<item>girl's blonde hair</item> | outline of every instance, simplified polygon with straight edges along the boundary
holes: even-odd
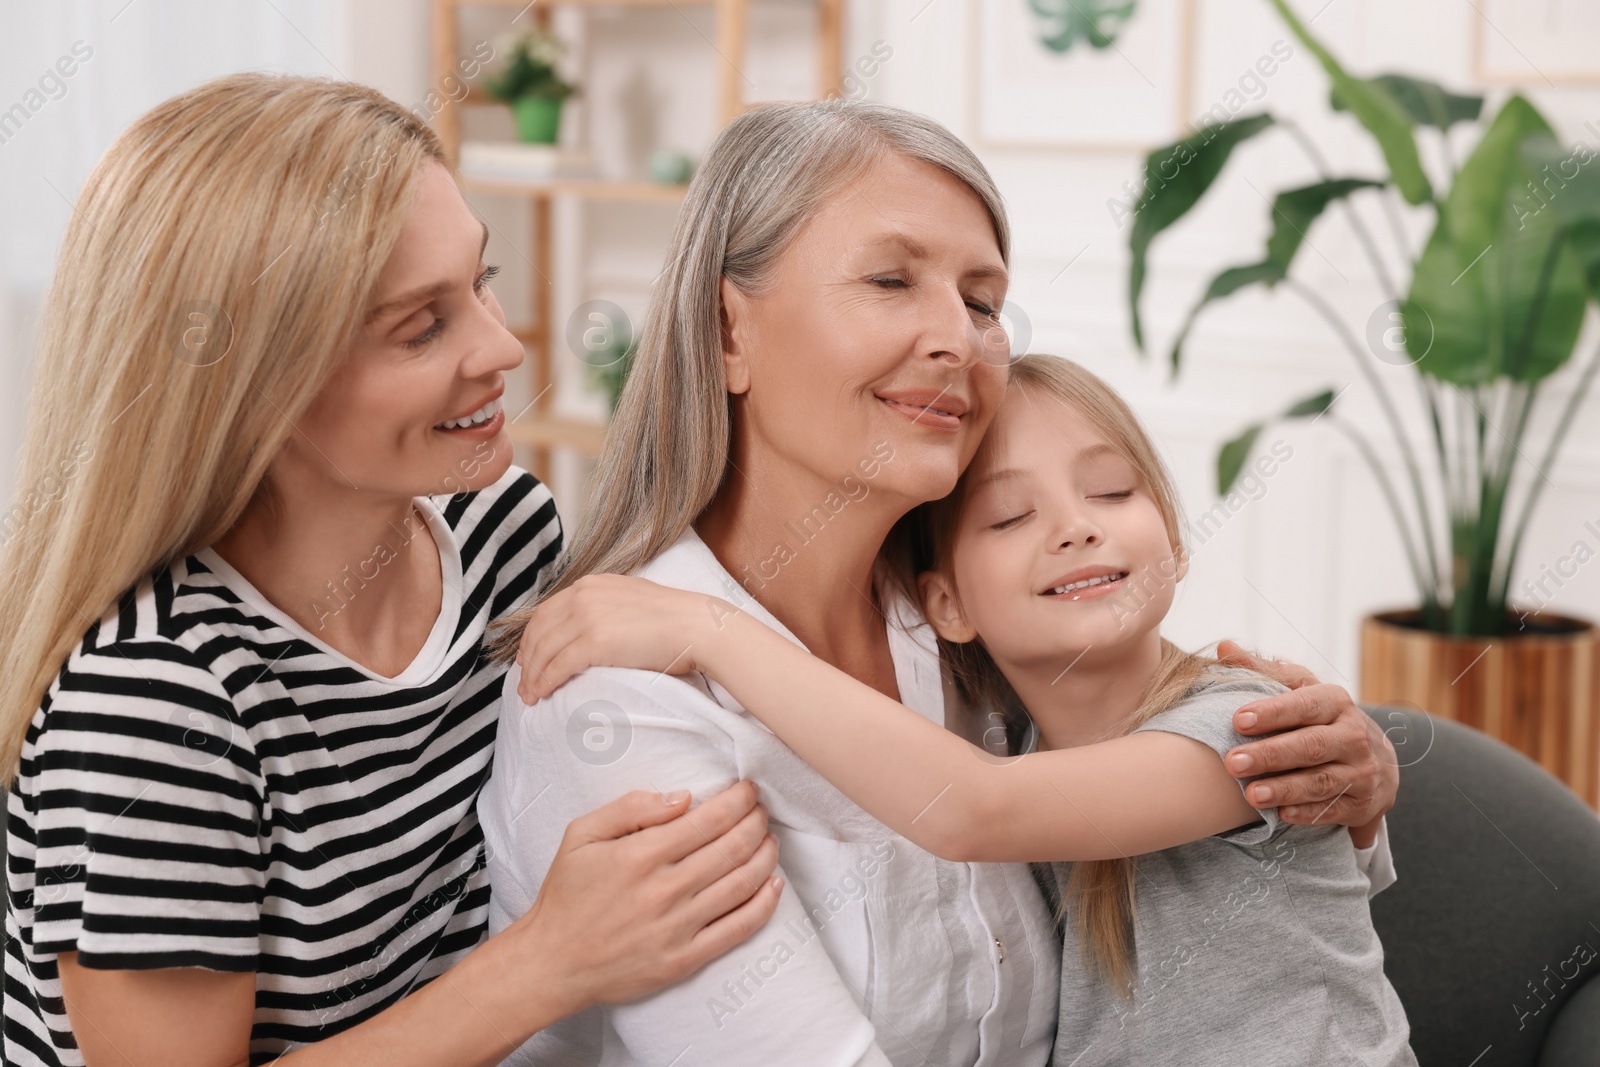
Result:
[[[1001,196],[985,168],[969,148],[937,122],[904,109],[834,98],[819,102],[763,104],[740,114],[715,139],[688,189],[640,336],[638,348],[610,425],[590,489],[590,504],[552,578],[533,602],[507,618],[496,635],[496,656],[511,660],[527,617],[539,602],[591,573],[631,573],[675,543],[717,494],[728,468],[731,419],[723,359],[720,283],[724,277],[745,292],[761,292],[777,260],[804,224],[834,196],[889,153],[927,163],[955,177],[979,196],[990,216],[1002,259],[1009,259],[1009,231]]]
[[[1006,390],[1034,403],[1058,403],[1085,421],[1132,466],[1155,501],[1174,552],[1182,548],[1183,510],[1169,471],[1134,413],[1110,386],[1080,365],[1056,356],[1028,354],[1012,362]],[[1060,923],[1072,912],[1085,961],[1125,995],[1131,995],[1135,962],[1133,958],[1134,861],[1122,858],[1075,863],[1056,917]],[[917,576],[931,570],[949,575],[950,560],[970,481],[965,472],[949,496],[916,507],[897,524],[889,540],[889,577],[903,594],[919,600]],[[980,640],[959,644],[939,637],[940,654],[967,706],[983,714],[998,713],[1002,718],[1010,751],[1019,752],[1030,721],[1016,694]],[[1181,700],[1217,660],[1186,652],[1162,637],[1160,663],[1135,712],[1116,727],[1113,736],[1124,735]],[[1136,583],[1171,582],[1175,574],[1135,576]]]
[[[19,502],[6,517],[0,593],[0,774],[12,781],[30,721],[65,659],[94,621],[144,576],[212,543],[233,525],[262,485],[265,473],[355,338],[428,161],[447,164],[441,143],[421,118],[372,89],[352,83],[249,72],[216,79],[159,105],[123,132],[87,178],[65,232],[32,373],[34,382],[19,474]]]

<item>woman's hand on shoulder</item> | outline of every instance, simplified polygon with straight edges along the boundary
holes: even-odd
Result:
[[[516,660],[522,671],[518,689],[519,697],[529,705],[548,695],[574,675],[591,666],[619,666],[681,675],[701,668],[710,643],[722,632],[725,621],[741,612],[723,598],[661,585],[641,577],[609,574],[591,574],[537,604],[520,638]]]
[[[1229,640],[1218,645],[1218,657],[1226,664],[1250,668],[1290,688],[1291,692],[1243,705],[1234,715],[1235,730],[1244,735],[1276,734],[1230,750],[1224,764],[1235,777],[1270,776],[1250,784],[1246,798],[1257,807],[1277,807],[1283,821],[1298,824],[1339,824],[1371,830],[1377,819],[1393,807],[1399,783],[1398,760],[1391,743],[1377,723],[1359,707],[1343,687],[1321,682],[1301,665],[1259,658]]]
[[[753,781],[741,780],[690,810],[687,792],[674,797],[636,790],[570,823],[532,908],[491,941],[521,964],[528,964],[566,999],[557,1009],[563,1014],[596,1004],[627,1002],[685,979],[759,930],[774,914],[784,883],[777,871],[778,844]]]

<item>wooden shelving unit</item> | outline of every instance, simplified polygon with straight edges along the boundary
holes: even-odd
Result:
[[[467,191],[516,195],[549,197],[565,195],[620,201],[678,203],[684,198],[686,185],[668,185],[644,181],[572,180],[520,181],[461,176],[460,186]]]
[[[562,447],[593,456],[599,455],[605,434],[605,424],[555,416],[552,407],[554,322],[549,279],[552,275],[551,202],[558,196],[610,201],[678,204],[687,186],[638,181],[572,179],[525,181],[463,177],[460,185],[467,191],[527,198],[532,206],[532,316],[527,328],[514,331],[528,350],[533,407],[507,428],[513,442],[529,451],[528,468],[543,481],[550,478],[551,451]],[[547,27],[552,7],[712,7],[715,15],[715,46],[719,127],[748,106],[742,95],[738,65],[745,56],[751,0],[536,0],[433,0],[432,85],[455,73],[460,58],[459,13],[465,7],[491,7],[518,11],[514,18],[529,18]],[[838,90],[842,73],[843,0],[812,0],[817,12],[817,98]],[[462,136],[460,106],[505,106],[474,89],[456,105],[440,110],[433,121],[453,165],[458,164]]]

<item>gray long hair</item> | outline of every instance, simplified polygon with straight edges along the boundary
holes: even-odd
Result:
[[[631,367],[598,462],[588,511],[534,604],[592,573],[630,573],[675,543],[714,498],[723,481],[729,459],[731,420],[722,351],[721,278],[726,277],[744,292],[760,292],[778,258],[803,225],[837,192],[889,152],[936,166],[969,186],[989,210],[1002,259],[1009,259],[1009,231],[1002,200],[988,172],[971,150],[938,122],[905,110],[883,105],[835,99],[817,102],[763,104],[738,115],[717,137],[687,191]],[[494,640],[497,659],[512,658],[531,605],[505,619]]]

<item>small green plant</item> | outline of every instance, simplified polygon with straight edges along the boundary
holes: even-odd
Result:
[[[1205,306],[1251,285],[1282,286],[1304,300],[1330,327],[1369,384],[1404,462],[1399,485],[1378,457],[1369,432],[1333,411],[1338,392],[1324,389],[1286,408],[1277,418],[1323,417],[1352,442],[1375,478],[1395,521],[1420,598],[1425,628],[1446,634],[1492,636],[1508,631],[1508,585],[1532,514],[1572,422],[1600,367],[1600,350],[1584,367],[1539,451],[1528,440],[1531,414],[1542,383],[1571,359],[1589,300],[1600,300],[1600,165],[1587,145],[1563,150],[1546,120],[1521,95],[1512,95],[1488,122],[1480,122],[1483,98],[1452,93],[1431,82],[1395,74],[1363,79],[1347,73],[1282,0],[1270,2],[1331,80],[1330,107],[1350,113],[1377,143],[1389,173],[1380,177],[1336,176],[1313,140],[1293,122],[1263,113],[1215,123],[1148,155],[1130,237],[1130,299],[1134,342],[1145,349],[1139,304],[1151,241],[1187,213],[1211,186],[1236,146],[1270,129],[1283,130],[1304,152],[1320,176],[1316,183],[1278,193],[1272,204],[1272,228],[1262,260],[1225,269],[1213,278],[1179,330],[1169,356],[1175,377],[1194,321]],[[1389,300],[1368,320],[1366,345],[1321,293],[1290,274],[1291,265],[1315,220],[1335,202],[1341,207]],[[1379,199],[1410,276],[1404,291],[1352,204],[1354,196]],[[1405,430],[1394,386],[1409,378],[1431,440],[1433,493]],[[1221,448],[1217,462],[1218,491],[1229,492],[1266,422],[1251,426]],[[1433,230],[1420,253],[1413,253],[1399,223],[1395,196],[1434,214]],[[1479,123],[1482,135],[1458,170],[1448,134],[1457,123]],[[1433,131],[1447,188],[1437,188],[1421,161],[1418,130]],[[1520,509],[1511,505],[1511,490],[1519,475]],[[1541,455],[1535,469],[1524,447]]]
[[[616,345],[593,360],[584,360],[590,382],[607,396],[609,412],[614,413],[637,349],[637,342],[631,340],[623,345]]]
[[[502,39],[495,52],[508,57],[499,71],[485,80],[485,91],[493,98],[507,102],[529,97],[562,100],[578,92],[576,86],[564,80],[557,74],[555,65],[565,53],[565,45],[556,37],[543,29],[534,28]]]

